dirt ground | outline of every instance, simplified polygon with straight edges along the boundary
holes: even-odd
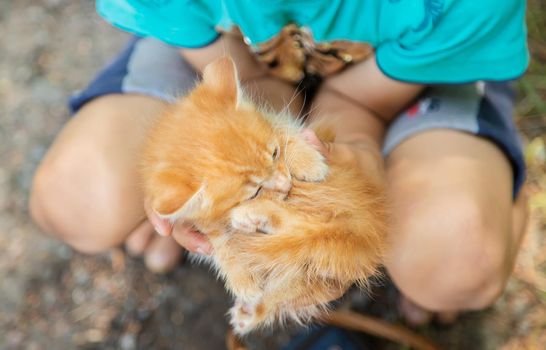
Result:
[[[28,195],[34,170],[58,131],[69,118],[65,102],[71,92],[83,87],[93,75],[127,39],[127,35],[103,23],[94,12],[93,1],[75,0],[1,0],[0,5],[0,349],[222,349],[227,327],[225,313],[230,302],[222,286],[206,268],[183,264],[170,274],[161,276],[148,273],[140,260],[129,257],[120,249],[96,256],[84,256],[44,234],[31,222],[27,208]],[[426,327],[418,331],[433,338],[446,349],[544,349],[546,342],[546,248],[544,235],[546,208],[546,155],[543,138],[546,122],[546,69],[546,45],[542,42],[545,22],[541,18],[533,20],[531,48],[535,59],[529,75],[519,86],[523,92],[519,107],[519,123],[528,144],[526,156],[529,164],[532,213],[528,233],[514,273],[503,296],[488,310],[466,314],[452,327]],[[274,349],[287,342],[293,330],[256,335],[250,339],[253,349]],[[390,321],[399,322],[388,288],[379,288],[374,300],[381,315]],[[546,11],[542,1],[530,1],[534,11]],[[368,298],[360,296],[355,299],[369,306]]]

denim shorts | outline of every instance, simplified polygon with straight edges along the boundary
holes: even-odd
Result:
[[[525,165],[522,150],[522,145],[513,120],[515,93],[510,82],[481,82],[452,85],[437,85],[429,87],[412,106],[403,112],[389,125],[383,147],[383,152],[386,156],[400,143],[418,133],[433,129],[450,129],[464,131],[490,140],[502,150],[512,165],[514,184],[514,196],[518,193],[525,179]],[[77,92],[70,98],[69,105],[72,112],[76,112],[87,102],[97,97],[109,94],[131,93],[152,96],[170,102],[188,92],[198,79],[198,75],[181,56],[178,49],[151,38],[132,38],[127,45],[112,62],[107,65],[84,90]]]

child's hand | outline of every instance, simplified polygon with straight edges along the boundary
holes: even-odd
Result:
[[[206,236],[199,232],[192,229],[192,226],[180,221],[173,224],[169,220],[160,218],[150,207],[148,201],[145,201],[145,211],[150,222],[157,233],[163,236],[171,236],[183,247],[189,251],[205,255],[211,255],[213,250],[211,244],[206,237]]]

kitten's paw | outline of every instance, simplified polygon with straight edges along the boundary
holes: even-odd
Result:
[[[246,303],[238,299],[237,299],[234,306],[229,310],[230,318],[230,323],[235,333],[239,335],[243,335],[253,330],[259,324],[258,309],[256,304]]]
[[[328,173],[329,168],[323,158],[322,160],[314,161],[310,164],[301,168],[297,167],[294,169],[293,174],[295,178],[301,181],[310,182],[317,182],[324,181]]]
[[[250,208],[244,207],[239,207],[231,210],[231,224],[232,228],[236,230],[241,231],[248,233],[260,232],[269,234],[274,232],[272,227],[271,227],[269,218],[265,215],[258,213],[254,211]]]
[[[329,172],[329,168],[323,155],[317,150],[303,141],[298,140],[290,146],[290,151],[292,154],[290,157],[290,161],[288,165],[290,173],[297,179],[301,181],[312,182],[319,182],[324,180]]]

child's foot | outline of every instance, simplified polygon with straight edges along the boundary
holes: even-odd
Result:
[[[417,305],[405,297],[400,295],[399,308],[400,312],[404,318],[410,325],[415,327],[420,326],[427,324],[431,321],[433,316],[432,312],[426,310]]]
[[[454,324],[457,321],[459,314],[458,312],[440,312],[436,314],[436,318],[437,322],[443,325],[450,325]]]
[[[434,313],[425,309],[409,300],[405,296],[400,296],[399,307],[400,312],[407,322],[412,326],[416,327],[425,325],[431,322],[434,317],[440,324],[447,325],[451,325],[457,320],[458,314],[457,312],[442,312]]]
[[[144,221],[129,235],[125,242],[126,249],[131,256],[143,256],[146,267],[151,271],[155,273],[166,273],[172,270],[179,262],[183,253],[183,248],[171,237],[164,237],[156,234],[153,227],[148,221]]]

